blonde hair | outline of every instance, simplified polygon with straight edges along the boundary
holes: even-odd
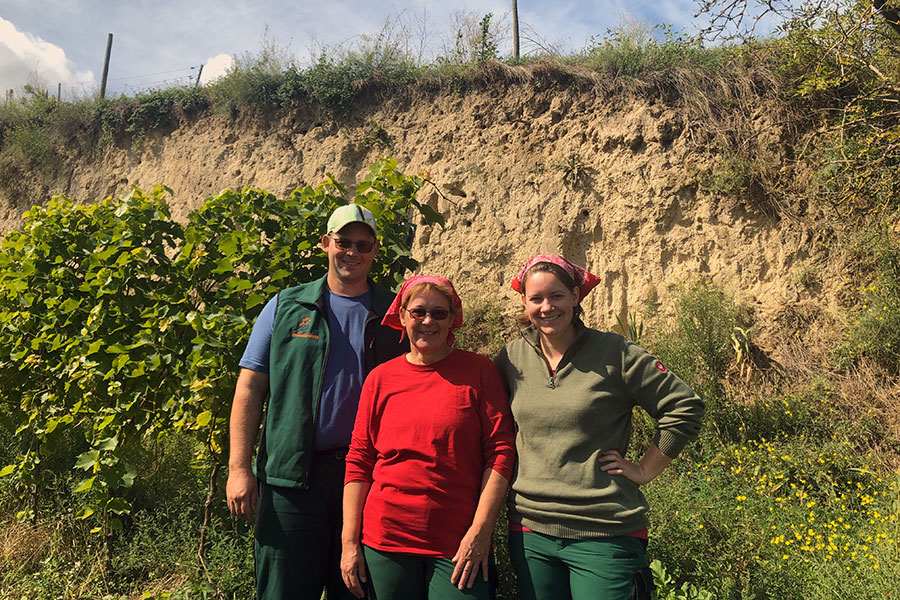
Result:
[[[405,309],[410,301],[413,297],[425,294],[432,290],[437,292],[447,300],[449,311],[451,315],[456,315],[453,304],[453,293],[448,287],[429,281],[413,284],[408,288],[404,297],[401,303],[401,307]]]

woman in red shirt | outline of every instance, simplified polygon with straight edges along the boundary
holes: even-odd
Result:
[[[347,461],[344,494],[341,568],[346,585],[359,598],[368,579],[370,598],[386,600],[438,598],[489,598],[487,567],[493,527],[505,496],[515,461],[514,435],[505,386],[491,360],[453,347],[453,330],[462,324],[462,305],[451,283],[444,278],[416,276],[406,281],[382,323],[402,330],[410,338],[410,353],[374,368],[364,383]]]

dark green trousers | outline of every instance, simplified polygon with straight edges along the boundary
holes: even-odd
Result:
[[[461,591],[449,581],[456,565],[449,559],[381,551],[363,546],[369,576],[370,600],[488,600],[490,596],[490,588],[480,571],[472,588],[467,588]]]
[[[344,460],[334,453],[316,454],[311,468],[309,489],[305,490],[261,485],[257,516],[255,552],[256,564],[257,596],[258,600],[320,600],[323,590],[327,589],[328,600],[350,600],[354,598],[341,579],[340,568]]]
[[[634,581],[638,571],[647,567],[647,561],[642,541],[637,537],[625,536],[595,540],[574,540],[550,536],[534,532],[511,532],[509,534],[510,556],[517,578],[521,600],[630,600],[633,596]]]

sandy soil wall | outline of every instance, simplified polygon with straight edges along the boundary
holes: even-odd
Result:
[[[134,184],[145,189],[162,182],[174,190],[173,212],[180,218],[225,187],[257,186],[282,195],[300,183],[319,184],[327,170],[351,187],[374,160],[390,153],[406,173],[427,172],[440,189],[425,188],[420,198],[447,216],[445,228],[419,227],[414,247],[422,272],[450,276],[468,299],[516,299],[507,284],[527,257],[542,251],[563,253],[600,276],[604,283],[585,299],[588,322],[601,327],[614,327],[616,315],[647,314],[648,301],[670,315],[674,286],[707,274],[766,319],[775,319],[787,306],[828,300],[814,297],[820,289],[798,284],[796,273],[805,264],[823,261],[826,245],[810,222],[779,218],[746,208],[751,202],[706,191],[698,182],[716,160],[714,150],[696,143],[695,128],[677,109],[652,99],[613,99],[598,89],[567,89],[561,86],[535,86],[525,81],[468,93],[411,93],[362,106],[350,123],[337,124],[318,111],[302,106],[277,114],[245,114],[235,119],[211,112],[167,130],[152,132],[140,147],[121,148],[114,145],[72,156],[17,186],[39,202],[58,192],[88,203]],[[0,229],[15,227],[27,203],[12,194],[13,186],[0,182]],[[762,121],[759,126],[777,143],[778,131]]]

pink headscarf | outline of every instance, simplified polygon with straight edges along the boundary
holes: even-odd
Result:
[[[432,276],[417,275],[411,277],[406,280],[382,320],[381,324],[402,331],[401,342],[405,335],[405,330],[400,322],[399,313],[408,290],[415,285],[429,282],[449,289],[452,296],[452,302],[453,320],[450,325],[447,341],[448,345],[452,347],[455,337],[452,332],[463,324],[462,303],[453,285],[448,279]]]
[[[524,276],[533,265],[540,263],[551,263],[563,269],[572,278],[579,290],[579,299],[583,299],[601,280],[597,277],[583,268],[572,263],[563,257],[553,254],[539,254],[528,260],[520,271],[512,281],[510,286],[518,293],[524,293],[522,285]]]

